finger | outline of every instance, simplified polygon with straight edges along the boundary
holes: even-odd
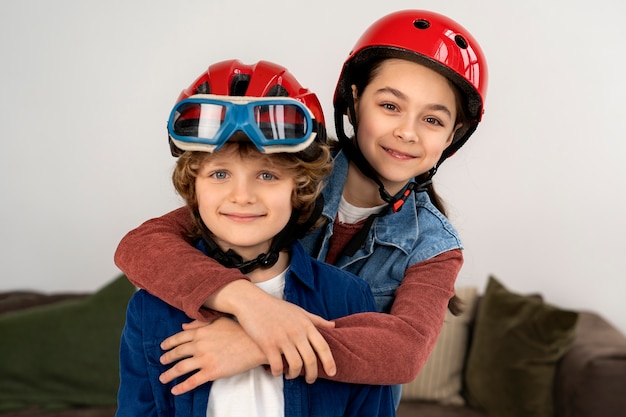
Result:
[[[326,328],[333,328],[335,327],[335,323],[336,322],[327,320],[317,315],[305,311],[306,314],[311,321],[315,327]]]
[[[176,395],[180,395],[190,391],[195,388],[201,385],[200,383],[196,383],[194,377],[199,374],[194,374],[179,384],[174,386],[172,389],[172,394]]]
[[[199,320],[195,320],[189,323],[184,323],[182,326],[184,330],[191,330],[206,326],[208,326],[210,323]]]
[[[159,376],[159,381],[162,383],[168,383],[177,378],[187,374],[198,369],[196,362],[193,358],[188,358],[177,363]]]
[[[335,361],[329,346],[327,342],[324,338],[320,333],[316,331],[309,336],[311,345],[315,351],[316,355],[316,359],[320,360],[325,373],[329,376],[333,376],[337,373],[336,365]],[[307,364],[305,364],[305,370],[307,370],[307,376],[308,372]],[[317,360],[316,360],[315,367],[317,373]],[[309,382],[308,377],[306,382]]]
[[[207,380],[201,377],[201,372],[198,372],[188,378],[184,381],[174,386],[171,391],[173,395],[180,395],[190,391],[194,389],[203,384]]]
[[[177,333],[165,339],[160,345],[161,349],[165,350],[169,350],[185,343],[187,343],[193,340],[195,334],[194,330],[184,330]]]
[[[293,345],[289,345],[283,352],[284,358],[288,365],[288,368],[286,374],[286,379],[294,379],[298,377],[301,373],[303,366],[303,360],[299,351]],[[310,348],[309,349],[314,356],[314,354]]]
[[[318,365],[317,356],[315,352],[309,343],[309,341],[305,339],[304,343],[298,347],[304,370],[305,375],[305,379],[307,383],[314,383],[318,376]]]
[[[168,351],[161,355],[160,360],[161,364],[166,365],[170,364],[182,359],[192,357],[195,351],[190,344],[183,344],[172,349]]]
[[[266,354],[269,364],[271,372],[273,376],[282,376],[284,367],[283,358],[280,352],[276,350],[272,350],[269,354]]]

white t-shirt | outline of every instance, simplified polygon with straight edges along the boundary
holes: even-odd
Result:
[[[342,195],[338,209],[338,218],[339,222],[349,224],[355,224],[373,214],[380,212],[382,208],[386,207],[386,203],[380,206],[364,208],[357,207],[347,202]]]
[[[284,417],[283,376],[275,377],[261,366],[244,373],[214,381],[210,391],[207,412],[207,417]],[[277,276],[269,280],[255,284],[268,293],[278,298],[284,298],[284,291],[286,270]]]

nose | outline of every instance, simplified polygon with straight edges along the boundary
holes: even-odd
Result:
[[[254,182],[242,177],[232,182],[232,187],[230,197],[232,202],[243,205],[253,203],[256,199],[256,195],[254,186]]]
[[[414,125],[412,121],[407,118],[403,118],[405,119],[400,120],[394,129],[393,133],[396,138],[403,142],[413,143],[418,141],[418,137],[417,132]]]

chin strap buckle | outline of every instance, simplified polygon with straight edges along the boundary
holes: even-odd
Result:
[[[415,182],[411,182],[402,194],[401,197],[391,204],[391,206],[393,213],[398,213],[396,212],[400,211],[410,194],[416,189],[417,185]]]

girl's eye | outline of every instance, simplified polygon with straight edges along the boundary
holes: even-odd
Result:
[[[425,120],[427,123],[440,126],[444,126],[443,125],[439,119],[432,117],[427,117]]]
[[[397,109],[397,106],[391,103],[383,103],[382,106],[384,108],[387,110],[394,111]]]

